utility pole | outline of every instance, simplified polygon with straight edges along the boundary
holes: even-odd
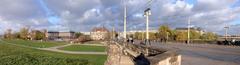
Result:
[[[190,17],[188,20],[188,37],[187,44],[191,43],[190,42],[190,27],[191,23],[190,22]]]
[[[126,27],[127,23],[126,19],[127,15],[127,11],[126,4],[124,6],[124,34],[123,34],[124,36],[125,42],[127,37],[126,31]]]

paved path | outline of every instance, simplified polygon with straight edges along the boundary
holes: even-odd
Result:
[[[178,51],[182,56],[182,65],[240,65],[240,47],[234,46],[222,46],[218,45],[204,44],[187,44],[189,45],[183,44],[164,44],[154,43],[153,46],[158,47],[169,48],[173,48],[178,50]]]
[[[41,50],[45,50],[50,51],[63,53],[72,54],[93,54],[102,55],[106,55],[108,53],[104,52],[82,52],[70,51],[66,51],[52,48],[38,48]]]
[[[60,48],[68,46],[74,45],[76,44],[65,44],[67,45],[58,46],[47,48],[39,48],[37,49],[50,51],[63,53],[74,54],[92,54],[105,55],[108,53],[104,52],[89,52],[75,51],[69,51],[61,50],[57,49]],[[77,45],[81,45],[83,44],[79,44]]]

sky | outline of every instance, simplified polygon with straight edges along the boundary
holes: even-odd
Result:
[[[196,27],[200,27],[209,32],[212,32],[220,34],[224,34],[224,26],[229,26],[229,34],[240,34],[240,0],[152,0],[149,5],[147,0],[87,0],[13,0],[0,0],[0,34],[4,34],[5,29],[11,29],[16,32],[21,28],[28,27],[32,29],[36,29],[40,30],[43,29],[47,29],[50,31],[67,31],[86,32],[91,31],[92,28],[97,27],[101,27],[103,26],[109,29],[114,28],[119,31],[123,31],[123,18],[124,12],[123,8],[126,4],[127,8],[127,30],[145,30],[145,18],[143,15],[145,9],[151,8],[150,23],[150,29],[154,30],[158,29],[162,25],[167,25],[174,29],[178,27],[187,27],[187,22],[189,18],[192,25]]]

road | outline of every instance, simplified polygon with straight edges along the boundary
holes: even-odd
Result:
[[[153,43],[152,46],[158,47],[167,48],[171,49],[172,48],[177,50],[179,54],[183,55],[182,56],[182,65],[240,65],[240,47],[234,46],[224,46],[209,44],[187,44],[173,43],[165,44]]]

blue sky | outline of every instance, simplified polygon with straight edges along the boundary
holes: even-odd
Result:
[[[43,0],[37,0],[41,8],[45,13],[46,17],[51,24],[55,25],[59,24],[57,23],[60,22],[60,18],[52,11],[51,11]]]
[[[194,4],[198,1],[196,0],[185,0],[187,3],[195,5]]]
[[[121,0],[90,0],[92,1],[86,0],[19,0],[15,1],[7,0],[0,0],[0,34],[3,34],[6,29],[10,28],[18,32],[20,28],[25,27],[30,27],[34,29],[40,29],[57,30],[61,31],[63,30],[82,31],[84,32],[91,31],[91,29],[95,27],[104,26],[110,29],[114,27],[119,31],[123,31],[123,4]],[[187,21],[189,17],[192,19],[192,25],[204,28],[204,30],[211,32],[216,32],[219,34],[223,34],[224,30],[223,28],[225,24],[229,24],[231,30],[230,31],[231,34],[239,34],[240,22],[240,0],[220,0],[222,1],[216,0],[154,0],[150,7],[152,11],[152,15],[150,17],[150,29],[157,29],[161,25],[168,25],[173,29],[179,27],[186,27]],[[145,19],[142,15],[145,8],[141,6],[146,6],[147,0],[123,0],[127,3],[128,11],[128,15],[132,15],[127,19],[128,24],[127,27],[128,30],[140,30],[145,29]],[[229,17],[233,15],[233,18]]]

